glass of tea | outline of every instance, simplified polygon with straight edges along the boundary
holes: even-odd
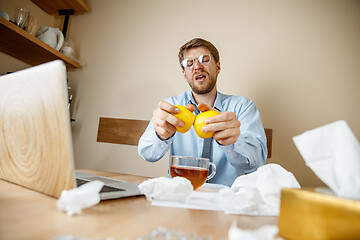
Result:
[[[194,190],[195,190],[204,184],[206,181],[212,179],[216,172],[216,165],[207,158],[186,157],[182,156],[172,156],[170,166],[170,173],[171,177],[183,177],[189,180],[193,186]],[[209,167],[212,166],[212,170],[209,176]]]

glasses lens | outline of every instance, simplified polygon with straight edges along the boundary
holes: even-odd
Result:
[[[199,62],[202,63],[206,63],[210,62],[211,58],[212,57],[208,54],[204,54],[206,55],[201,55],[199,58]]]
[[[192,67],[194,63],[194,60],[189,58],[187,58],[182,61],[182,65],[186,68]]]
[[[202,64],[205,63],[209,63],[211,60],[211,55],[209,54],[203,54],[198,57],[198,61]],[[191,58],[187,58],[182,61],[182,64],[184,68],[189,68],[193,67],[195,60]]]

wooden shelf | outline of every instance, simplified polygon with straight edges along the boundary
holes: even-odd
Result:
[[[80,64],[51,47],[37,38],[31,35],[14,24],[10,22],[5,19],[0,17],[0,51],[1,51],[7,54],[25,62],[33,66],[54,60],[59,59],[64,61],[67,68],[79,68]]]
[[[44,11],[49,14],[58,14],[57,10],[72,9],[75,13],[84,13],[89,11],[89,8],[86,3],[82,0],[31,0],[31,1]]]

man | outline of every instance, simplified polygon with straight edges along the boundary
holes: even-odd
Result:
[[[175,155],[194,157],[204,157],[204,152],[216,166],[216,174],[209,182],[222,184],[230,186],[238,176],[255,171],[260,166],[265,164],[267,153],[266,138],[260,115],[254,103],[245,97],[239,96],[225,95],[217,91],[217,78],[221,68],[218,50],[213,44],[203,39],[194,38],[181,47],[178,55],[183,74],[191,89],[183,94],[171,97],[159,102],[158,106],[153,113],[153,118],[139,141],[138,150],[140,156],[147,161],[154,162],[162,158],[170,147],[170,156]],[[198,137],[193,128],[183,134],[175,131],[175,126],[182,127],[184,122],[172,115],[180,110],[173,105],[182,105],[186,107],[197,115],[199,111],[216,110],[220,114],[207,119],[206,124],[202,129],[203,132],[216,132],[210,141]]]

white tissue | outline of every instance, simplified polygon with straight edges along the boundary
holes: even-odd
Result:
[[[225,213],[230,214],[262,215],[265,216],[278,216],[280,207],[280,198],[281,188],[300,188],[300,185],[292,173],[286,170],[277,164],[266,164],[266,165],[259,167],[257,171],[246,175],[239,176],[234,182],[230,189],[228,186],[220,191],[220,204]]]
[[[102,188],[104,184],[103,182],[96,180],[97,181],[92,181],[85,184],[77,188],[70,190],[63,190],[60,197],[57,201],[57,206],[60,211],[66,211],[69,216],[76,214],[80,215],[82,209],[90,207],[100,202],[100,197],[99,193]]]
[[[185,202],[186,199],[190,194],[193,190],[193,187],[191,183],[188,179],[181,177],[168,178],[164,177],[157,178],[151,179],[145,181],[139,185],[139,189],[142,194],[144,194],[149,201],[155,200],[174,201]]]
[[[257,229],[253,230],[243,230],[238,228],[236,222],[234,222],[229,230],[228,235],[228,239],[231,240],[266,240],[283,239],[279,237],[276,237],[278,233],[278,229],[277,226],[271,225],[265,225]]]
[[[347,198],[360,200],[360,144],[345,121],[341,120],[323,126],[303,133],[303,134],[293,137],[294,142],[306,163],[319,178],[329,187],[334,191],[337,196]]]

